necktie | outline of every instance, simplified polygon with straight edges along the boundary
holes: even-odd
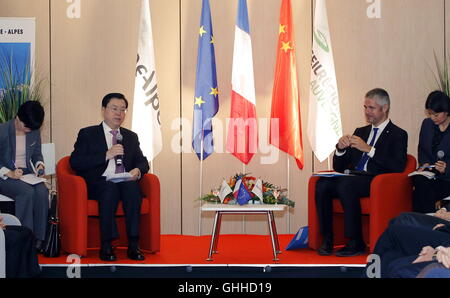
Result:
[[[356,170],[361,171],[363,171],[366,164],[369,158],[368,154],[366,153],[364,153],[361,158],[356,168]],[[369,146],[373,146],[376,138],[377,134],[379,128],[373,128],[374,133],[373,134],[372,138],[369,144]]]
[[[111,130],[110,132],[113,136],[112,140],[112,144],[115,145],[117,144],[117,138],[118,130]],[[124,169],[123,163],[120,165],[116,165],[115,173],[124,173],[125,171],[125,167]]]

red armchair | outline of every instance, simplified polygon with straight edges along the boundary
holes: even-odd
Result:
[[[362,211],[363,236],[366,243],[369,243],[370,251],[373,251],[376,242],[388,225],[389,221],[403,212],[407,212],[412,210],[412,183],[407,175],[415,170],[416,166],[416,160],[412,155],[408,155],[406,169],[401,173],[393,173],[377,175],[373,180],[371,184],[370,197],[364,197],[360,199]],[[311,177],[309,181],[308,190],[308,223],[309,229],[308,236],[309,247],[313,249],[317,249],[321,246],[323,239],[320,233],[319,224],[316,210],[315,193],[316,183],[319,177]],[[333,201],[333,221],[334,245],[346,244],[346,240],[344,236],[344,222],[343,209],[339,199],[335,198]]]
[[[68,155],[59,161],[57,165],[57,181],[59,197],[58,208],[60,222],[61,244],[62,250],[69,253],[73,253],[86,257],[88,248],[100,248],[100,233],[98,215],[98,203],[94,200],[88,200],[86,183],[82,177],[76,175],[74,171],[71,169]],[[140,187],[144,194],[141,210],[140,229],[140,247],[144,252],[157,253],[160,249],[160,185],[158,177],[152,174],[145,174],[140,181]],[[116,219],[120,236],[119,240],[114,241],[114,245],[123,246],[127,246],[128,243],[126,235],[124,214],[122,206],[122,202],[120,202],[116,215]]]

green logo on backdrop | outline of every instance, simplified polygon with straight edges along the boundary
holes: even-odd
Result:
[[[329,48],[327,40],[325,36],[320,30],[316,30],[314,33],[314,38],[317,43],[324,51],[328,53],[329,52]]]

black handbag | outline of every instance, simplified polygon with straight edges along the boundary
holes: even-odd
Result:
[[[60,246],[61,248],[60,239],[60,232],[59,221],[57,215],[57,196],[56,192],[52,192],[51,197],[52,198],[51,203],[51,207],[49,211],[47,229],[46,233],[46,237],[43,248],[43,254],[47,257],[53,258],[54,257],[58,257],[60,254]]]

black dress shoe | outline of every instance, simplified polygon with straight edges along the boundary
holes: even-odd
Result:
[[[127,251],[127,255],[129,259],[140,261],[141,261],[145,260],[145,256],[142,253],[138,247],[131,248],[129,247]]]
[[[117,258],[113,251],[112,246],[102,246],[101,250],[100,248],[99,256],[102,261],[112,262],[117,260]]]
[[[360,255],[365,253],[366,245],[363,241],[360,241],[350,240],[344,247],[336,252],[336,256],[343,257],[348,257]]]
[[[332,254],[333,252],[333,241],[328,240],[324,240],[324,241],[321,246],[317,251],[318,254],[322,256],[328,256]]]

